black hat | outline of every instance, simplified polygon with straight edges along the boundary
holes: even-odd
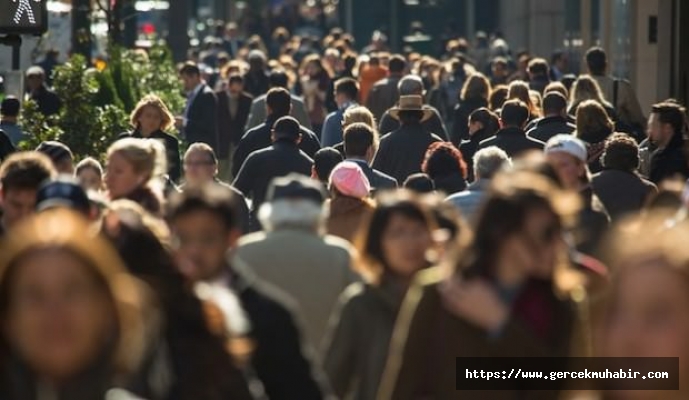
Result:
[[[48,156],[54,163],[58,162],[67,158],[73,159],[72,153],[68,146],[60,142],[56,141],[43,141],[35,150]]]
[[[279,118],[274,124],[273,129],[276,138],[286,138],[291,139],[296,141],[300,136],[300,125],[298,121],[294,118],[289,116]]]
[[[300,174],[293,173],[283,177],[275,178],[271,183],[268,189],[267,196],[267,200],[271,202],[283,199],[300,199],[311,200],[321,205],[325,201],[326,195],[323,185],[317,181]]]
[[[37,193],[36,210],[40,212],[49,208],[64,207],[78,211],[88,215],[91,207],[89,198],[83,188],[77,183],[75,179],[67,175],[62,175],[53,180],[47,181],[40,187]]]

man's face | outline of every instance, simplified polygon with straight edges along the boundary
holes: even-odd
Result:
[[[649,117],[647,128],[647,133],[649,140],[653,143],[657,145],[663,145],[667,144],[667,141],[671,138],[673,133],[670,125],[661,123],[657,113],[651,113]]]
[[[234,246],[239,235],[234,231],[228,230],[222,221],[212,212],[200,210],[181,215],[171,222],[171,228],[175,258],[182,274],[191,282],[207,281],[219,276],[227,264],[226,254],[229,249]]]
[[[241,94],[244,88],[244,85],[241,83],[235,82],[231,84],[230,84],[228,89],[231,95],[237,95]]]
[[[507,73],[506,67],[504,64],[500,63],[494,63],[492,66],[492,72],[493,76],[498,77],[504,77]]]
[[[36,200],[36,190],[30,189],[8,189],[10,190],[0,192],[2,197],[3,223],[7,229],[9,228],[35,212]]]
[[[186,156],[184,160],[185,181],[192,184],[202,184],[211,181],[215,176],[217,171],[217,167],[207,153],[200,151],[191,151]]]
[[[181,74],[180,76],[180,80],[182,81],[184,89],[185,92],[189,92],[193,91],[200,81],[200,76],[196,75],[185,74]]]
[[[43,78],[39,75],[30,75],[32,76],[28,76],[26,81],[28,88],[32,91],[37,89],[42,86],[43,82]]]

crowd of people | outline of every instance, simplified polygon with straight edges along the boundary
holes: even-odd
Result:
[[[0,169],[0,398],[9,400],[164,399],[300,399],[558,399],[566,393],[518,389],[495,392],[456,392],[455,357],[521,357],[556,356],[679,357],[680,390],[636,393],[577,392],[581,399],[684,399],[689,391],[686,366],[689,331],[688,209],[687,111],[672,98],[656,103],[646,119],[630,83],[609,75],[605,50],[592,47],[585,56],[588,74],[570,75],[562,52],[547,60],[524,53],[513,55],[503,39],[477,35],[483,45],[471,47],[465,39],[449,40],[444,55],[391,54],[379,35],[360,53],[347,33],[335,28],[320,42],[291,35],[284,29],[268,47],[259,39],[244,43],[233,33],[179,66],[179,77],[188,101],[184,110],[170,110],[157,95],[144,96],[131,114],[131,131],[119,134],[105,154],[77,160],[67,145],[58,141],[43,142],[35,151],[14,151],[32,132],[22,132],[19,99],[5,98],[0,109],[3,159]],[[47,115],[61,108],[41,67],[28,70],[29,95]]]

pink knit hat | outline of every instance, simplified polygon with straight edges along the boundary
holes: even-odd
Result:
[[[330,188],[335,187],[337,191],[346,196],[357,198],[364,198],[368,196],[371,189],[369,181],[363,171],[356,163],[349,161],[345,161],[338,164],[333,170],[330,176],[329,183]]]

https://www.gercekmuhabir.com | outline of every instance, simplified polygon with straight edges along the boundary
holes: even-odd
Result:
[[[545,357],[523,358],[479,358],[463,357],[456,360],[456,390],[559,390],[567,388],[613,390],[679,390],[679,358],[591,358]]]

